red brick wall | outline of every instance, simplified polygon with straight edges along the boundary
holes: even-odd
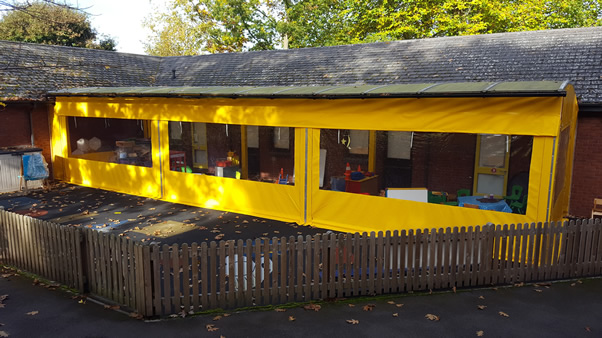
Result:
[[[14,103],[8,102],[6,107],[0,109],[0,147],[19,146],[31,146],[31,124],[33,124],[34,146],[42,149],[42,151],[51,171],[50,140],[50,128],[48,111],[49,103],[45,102],[32,103]],[[32,118],[32,122],[30,125],[30,112]]]
[[[593,204],[593,199],[602,197],[602,111],[597,113],[579,113],[577,128],[577,133],[572,183],[570,208],[569,213],[574,216],[581,217],[590,217]]]
[[[32,108],[32,104],[27,104],[7,103],[7,107],[0,107],[0,147],[19,146],[31,146],[31,138],[29,114]]]

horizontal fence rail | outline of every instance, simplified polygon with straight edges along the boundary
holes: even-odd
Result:
[[[602,274],[602,226],[599,220],[589,220],[568,222],[467,227],[424,230],[406,230],[381,233],[332,234],[264,239],[165,245],[144,245],[126,238],[89,229],[58,225],[0,210],[0,263],[14,266],[125,306],[145,316],[161,316],[209,310],[349,297],[468,287],[499,285],[594,276]]]

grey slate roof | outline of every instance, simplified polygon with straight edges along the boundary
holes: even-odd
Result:
[[[412,83],[526,81],[570,81],[574,86],[582,105],[602,104],[602,27],[583,28],[439,38],[329,47],[161,58],[83,49],[0,42],[0,98],[5,96],[8,89],[12,95],[32,97],[48,91],[71,87],[177,86],[306,86],[407,84]],[[36,67],[23,71],[11,66],[20,62],[28,62]],[[47,68],[40,60],[55,60],[58,66]],[[10,83],[6,85],[7,64]],[[6,45],[13,48],[13,52],[6,52]]]
[[[94,86],[108,87],[115,86],[150,86],[154,84],[161,58],[156,57],[80,48],[0,41],[0,100],[38,100],[43,98],[48,91],[66,88]]]

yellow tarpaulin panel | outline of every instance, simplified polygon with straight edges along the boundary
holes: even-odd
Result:
[[[339,99],[335,100],[301,99],[228,99],[219,98],[187,99],[165,98],[110,98],[56,97],[56,110],[58,115],[74,116],[203,122],[286,127],[379,130],[476,133],[517,135],[555,136],[558,131],[559,117],[562,101],[562,97],[460,98]]]
[[[303,208],[303,199],[305,180],[303,175],[296,175],[295,185],[285,185],[236,179],[189,173],[170,171],[169,164],[169,146],[167,140],[162,143],[163,182],[164,200],[231,212],[245,213],[261,217],[266,217],[282,221],[304,223]],[[295,132],[295,173],[303,173],[305,164],[305,129],[297,128]],[[161,122],[160,126],[162,138],[168,140],[168,132],[167,122]]]
[[[316,182],[319,182],[319,157],[313,156],[312,161],[312,180],[313,184],[310,189],[312,198],[311,207],[313,225],[341,231],[362,232],[408,229],[431,228],[454,226],[481,225],[489,223],[500,224],[525,223],[546,220],[548,199],[549,175],[551,168],[551,154],[553,143],[553,137],[535,137],[533,141],[532,158],[529,175],[529,194],[527,211],[526,215],[474,209],[437,204],[408,201],[349,193],[324,190],[320,190]],[[313,130],[313,147],[314,153],[319,146],[320,138],[320,130]]]
[[[68,131],[66,118],[55,114],[53,118],[52,150],[55,176],[71,183],[153,198],[161,198],[160,181],[160,159],[158,150],[152,152],[153,167],[148,167],[111,163],[95,160],[94,156],[100,159],[99,153],[87,154],[93,159],[69,158]],[[150,123],[151,140],[153,149],[159,149],[157,122]]]

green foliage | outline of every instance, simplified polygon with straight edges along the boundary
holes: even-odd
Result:
[[[272,49],[286,47],[296,48],[433,37],[591,26],[602,24],[602,5],[600,1],[574,0],[412,0],[397,1],[390,0],[171,0],[168,12],[159,12],[147,20],[146,24],[153,33],[147,47],[147,52],[156,55],[188,55],[192,54]]]
[[[98,43],[94,42],[98,33],[91,27],[87,14],[65,5],[58,5],[48,1],[39,1],[31,3],[13,3],[6,14],[0,18],[0,39],[5,40],[57,45],[114,50],[116,44],[113,38],[105,37]]]

